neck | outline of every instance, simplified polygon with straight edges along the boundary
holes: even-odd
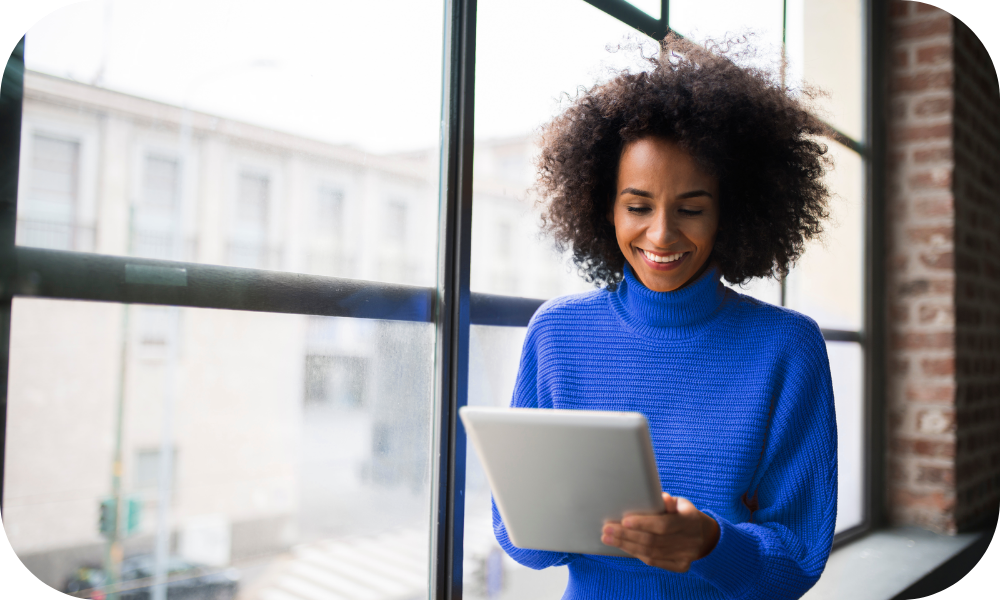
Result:
[[[679,289],[669,292],[655,292],[645,287],[635,275],[630,266],[626,264],[624,278],[613,296],[613,301],[621,317],[638,333],[655,337],[680,339],[696,335],[713,321],[720,311],[726,292],[717,269],[710,266]]]

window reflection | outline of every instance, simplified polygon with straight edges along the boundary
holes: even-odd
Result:
[[[100,581],[108,535],[100,533],[100,506],[110,499],[115,445],[122,446],[120,496],[123,506],[137,505],[133,526],[119,528],[123,545],[122,582],[155,588],[160,543],[166,564],[182,564],[206,586],[222,577],[238,583],[239,599],[264,600],[313,588],[347,597],[392,598],[425,596],[427,581],[433,324],[429,324],[32,299],[14,300],[4,496],[4,528],[17,555],[41,580],[63,590],[81,567],[93,570],[85,579]],[[124,414],[120,436],[114,426],[119,406]],[[129,574],[141,562],[144,575]]]

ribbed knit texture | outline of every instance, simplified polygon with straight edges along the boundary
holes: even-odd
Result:
[[[648,566],[635,559],[519,549],[512,545],[495,506],[493,512],[495,534],[503,549],[518,562],[535,569],[569,564],[569,582],[563,599],[767,599],[798,598],[816,582],[828,559],[836,516],[836,430],[832,386],[825,344],[818,326],[809,317],[738,294],[722,285],[714,269],[683,289],[665,293],[649,291],[627,267],[624,281],[614,293],[603,290],[551,300],[540,308],[529,325],[511,406],[641,412],[648,420],[663,490],[688,499],[719,523],[721,534],[716,548],[682,575]],[[741,497],[757,489],[759,506],[752,518]]]

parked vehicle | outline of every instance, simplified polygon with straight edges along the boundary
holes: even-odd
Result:
[[[168,561],[167,600],[232,600],[236,595],[240,576],[238,569],[230,568],[221,570],[189,562],[172,556]],[[123,560],[122,564],[119,600],[151,600],[154,581],[155,562],[153,555],[138,555]],[[67,580],[64,591],[74,597],[95,600],[105,600],[108,595],[106,590],[107,576],[102,569],[91,567],[82,567]]]

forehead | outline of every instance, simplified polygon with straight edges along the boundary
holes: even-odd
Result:
[[[619,184],[623,178],[639,178],[657,182],[695,180],[707,184],[714,181],[713,177],[699,165],[693,156],[673,141],[657,137],[644,137],[629,143],[623,148],[618,167]]]

